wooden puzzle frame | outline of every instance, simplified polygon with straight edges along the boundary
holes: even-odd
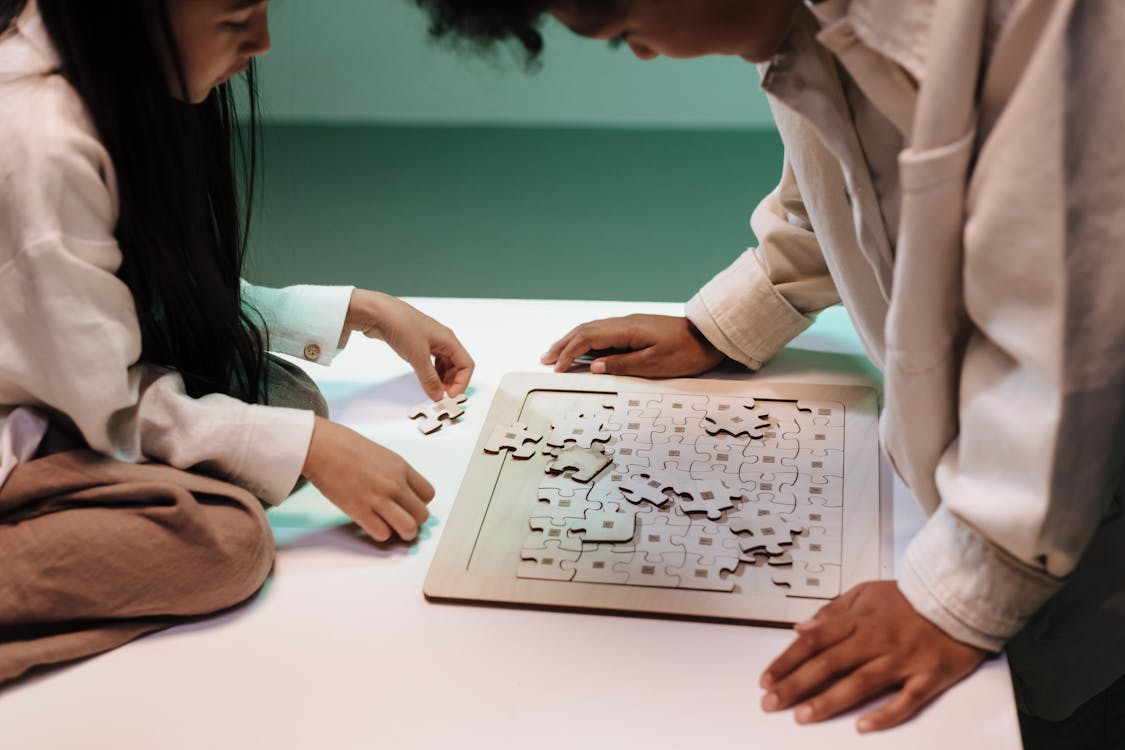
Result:
[[[789,624],[808,618],[826,603],[826,599],[795,596],[761,596],[736,585],[734,592],[518,578],[519,555],[511,556],[514,530],[526,522],[525,498],[493,492],[504,484],[502,472],[522,470],[504,451],[494,455],[483,451],[495,427],[520,422],[540,431],[556,416],[535,413],[526,406],[544,392],[614,395],[620,393],[746,398],[787,401],[831,401],[844,405],[844,508],[840,592],[863,581],[891,577],[892,551],[891,482],[877,443],[878,402],[875,390],[860,386],[792,384],[752,380],[677,379],[656,381],[603,375],[540,373],[513,373],[502,378],[425,581],[424,590],[427,599],[613,611],[770,624]]]

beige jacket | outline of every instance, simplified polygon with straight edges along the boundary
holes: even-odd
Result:
[[[870,357],[884,371],[886,395],[881,427],[885,452],[931,516],[905,554],[898,585],[917,610],[955,638],[994,651],[1007,644],[1017,678],[1029,681],[1027,708],[1060,716],[1125,672],[1125,533],[1113,498],[1120,482],[1125,395],[1125,113],[1125,3],[1111,0],[829,0],[803,14],[788,43],[762,73],[787,154],[782,183],[756,210],[751,223],[760,241],[688,302],[688,316],[717,347],[750,367],[758,366],[810,323],[815,312],[840,300],[849,311]]]

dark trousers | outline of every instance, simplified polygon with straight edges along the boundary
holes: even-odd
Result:
[[[1021,712],[1019,716],[1021,732],[1025,750],[1125,750],[1125,676],[1113,685],[1084,703],[1069,717],[1060,721],[1052,721]]]

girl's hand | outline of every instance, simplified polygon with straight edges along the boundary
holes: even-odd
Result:
[[[455,397],[466,390],[475,366],[472,359],[451,330],[399,299],[380,292],[356,289],[353,293],[345,321],[343,343],[352,331],[359,331],[368,337],[385,341],[397,354],[413,368],[426,395],[436,401],[446,393]]]
[[[429,515],[426,505],[433,499],[433,486],[398,455],[345,427],[317,417],[309,450],[302,473],[305,477],[374,539],[381,542],[386,541],[395,533],[404,540],[413,540]]]
[[[859,717],[856,728],[862,732],[886,729],[905,721],[929,701],[974,671],[985,658],[986,652],[954,640],[915,611],[892,581],[862,583],[821,609],[813,619],[794,626],[800,636],[767,668],[759,683],[767,692],[761,703],[765,711],[781,710],[799,703],[795,716],[799,723],[820,722],[889,691],[895,691],[889,701]]]
[[[565,372],[572,366],[574,358],[591,350],[604,349],[624,349],[628,353],[599,357],[590,364],[590,372],[651,377],[670,377],[695,375],[716,367],[726,356],[706,340],[686,317],[678,317],[635,314],[630,316],[593,321],[576,327],[555,343],[541,359],[542,364],[555,365],[555,372]]]

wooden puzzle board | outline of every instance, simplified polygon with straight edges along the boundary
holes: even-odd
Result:
[[[581,374],[511,373],[502,380],[424,585],[428,598],[629,611],[786,624],[808,617],[830,599],[859,582],[888,576],[891,552],[890,497],[880,476],[876,393],[869,388],[694,379],[656,381]]]

